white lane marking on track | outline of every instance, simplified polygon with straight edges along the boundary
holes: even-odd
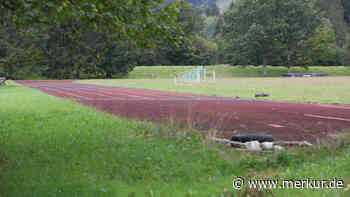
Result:
[[[87,98],[76,94],[69,93],[58,89],[50,88],[41,88],[44,89],[54,92],[59,93],[63,96],[63,95],[67,95],[72,97],[76,97],[84,99],[85,99]]]
[[[76,88],[73,90],[77,90],[78,93],[79,91],[83,93],[91,94],[91,96],[96,96],[94,95],[100,96],[106,98],[115,98],[108,95],[96,93],[95,91],[86,91],[86,89],[82,88]],[[61,88],[66,90],[64,91],[68,90],[71,90],[71,88]],[[89,98],[89,96],[86,96],[86,98]]]
[[[325,104],[317,104],[317,106],[329,108],[333,108],[342,109],[350,110],[350,106],[343,106],[339,105]]]
[[[323,119],[334,120],[338,120],[343,121],[350,122],[350,119],[341,118],[339,117],[323,116],[311,114],[304,114],[304,116],[318,118]]]
[[[83,100],[95,100],[100,101],[127,100],[134,101],[143,100],[176,101],[228,101],[232,101],[232,98],[219,97],[207,96],[187,96],[177,95],[177,93],[170,92],[168,93],[173,94],[175,95],[170,95],[166,94],[169,92],[164,92],[164,93],[161,91],[151,92],[147,90],[146,94],[143,92],[148,97],[144,96],[134,95],[136,93],[134,89],[126,88],[120,88],[114,89],[116,88],[102,87],[76,87],[76,89],[83,89],[87,91],[88,92],[92,92],[97,91],[102,93],[106,95],[113,96],[109,98],[90,98],[80,99]],[[155,93],[157,95],[150,95],[151,93]],[[119,97],[122,95],[126,97],[123,98]],[[158,93],[162,93],[162,95],[158,95]],[[113,91],[111,92],[105,92],[107,91]]]
[[[163,99],[165,100],[170,98],[172,99],[175,97],[173,96],[164,95],[152,94],[154,95],[150,94],[152,92],[146,92],[148,93],[143,92],[141,93],[145,96],[135,95],[135,94],[139,93],[132,90],[126,91],[125,89],[119,89],[122,91],[112,91],[116,94],[122,95],[127,97],[123,99],[128,100],[128,96],[130,98],[138,98],[146,100],[159,100]],[[106,91],[111,90],[113,89],[107,88],[96,88],[98,89],[94,89],[91,91],[96,91],[98,90],[103,93],[106,94]],[[118,97],[118,95],[113,95],[114,97]],[[184,97],[179,97],[182,98]]]
[[[223,101],[228,102],[232,102],[232,100],[224,99],[199,99],[201,100],[195,99],[161,99],[152,99],[154,98],[145,99],[127,98],[113,98],[109,99],[101,98],[85,98],[83,99],[78,99],[81,100],[86,100],[103,101],[209,101],[216,102],[220,101],[221,102]]]
[[[131,94],[126,92],[120,92],[114,91],[114,93],[121,95],[126,96],[126,98],[123,98],[121,99],[128,100],[128,97],[138,98],[150,100],[153,100],[153,98],[149,97],[134,95]],[[106,93],[107,92],[105,91],[110,89],[106,89],[102,90],[99,88],[97,89],[92,89],[92,90],[90,89],[92,92],[98,90],[100,90],[99,92],[103,92],[102,93],[107,95],[114,96],[111,98],[115,98],[119,96],[117,95],[113,95]],[[87,89],[89,89],[88,87]]]
[[[150,92],[144,93],[146,92],[142,92],[142,95],[144,95],[144,96],[134,95],[141,92],[138,92],[134,90],[123,89],[119,89],[119,91],[114,91],[115,93],[130,97],[139,98],[152,99],[152,100],[162,98],[169,98],[169,96],[160,95],[156,94],[150,94]],[[112,90],[107,88],[101,91],[108,90]],[[172,98],[171,96],[170,98]]]
[[[278,124],[277,124],[269,124],[267,125],[275,128],[283,128],[286,127]]]
[[[154,100],[154,98],[150,97],[141,96],[129,94],[124,92],[116,92],[116,91],[113,93],[119,94],[121,96],[126,96],[126,98],[123,98],[121,99],[128,100],[128,97],[136,98],[140,98],[146,100],[146,99],[149,100]],[[111,96],[110,98],[115,98],[119,96],[117,95],[112,94],[108,94],[108,92],[104,91],[109,89],[102,90],[96,89],[95,89],[90,90],[92,91],[88,91],[91,92],[97,91],[101,92],[106,95]],[[85,88],[86,90],[90,88]]]
[[[213,99],[213,97],[212,96],[202,95],[192,95],[184,93],[178,92],[168,92],[164,91],[148,90],[144,90],[143,89],[142,94],[146,96],[150,96],[153,98],[170,98],[193,99],[199,100],[206,99]],[[124,93],[128,95],[137,93],[138,89],[137,88],[135,93],[135,89],[129,88],[125,88],[119,87],[118,89],[118,93]],[[100,89],[103,91],[102,89],[107,90],[112,90],[112,88],[106,87],[99,87],[96,89]]]

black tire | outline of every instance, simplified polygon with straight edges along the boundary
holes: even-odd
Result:
[[[231,139],[231,141],[235,141],[244,143],[246,142],[255,141],[259,141],[260,143],[265,142],[271,142],[275,141],[275,139],[272,135],[262,134],[247,134],[243,135],[233,135]]]
[[[255,97],[267,97],[271,95],[265,93],[261,93],[259,94],[255,94]]]

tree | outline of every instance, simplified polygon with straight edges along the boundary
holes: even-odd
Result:
[[[217,6],[216,4],[212,4],[214,5],[208,6],[205,10],[206,17],[207,16],[219,16],[220,14],[220,10]]]
[[[321,17],[317,9],[313,5],[312,1],[308,0],[292,0],[294,1],[276,0],[277,11],[274,17],[277,18],[280,23],[279,25],[279,31],[276,36],[282,43],[286,45],[287,53],[287,58],[288,74],[292,65],[292,56],[294,56],[296,52],[297,48],[299,48],[301,44],[313,34],[317,28],[321,23]]]
[[[188,65],[205,64],[209,64],[213,63],[213,58],[215,54],[216,48],[215,44],[207,40],[201,36],[204,24],[204,18],[202,13],[200,9],[190,5],[180,11],[180,16],[177,20],[177,24],[182,27],[184,34],[177,44],[177,46],[169,44],[163,42],[159,42],[156,51],[156,55],[152,54],[153,57],[157,57],[157,63],[165,64],[178,65]],[[150,58],[153,60],[155,58]]]
[[[86,24],[91,28],[97,30],[102,30],[112,32],[117,32],[129,39],[134,40],[141,45],[154,45],[153,41],[161,39],[173,41],[177,38],[170,34],[175,32],[180,33],[180,29],[175,24],[179,8],[183,5],[181,1],[172,3],[168,5],[163,4],[164,0],[149,0],[145,1],[135,0],[111,1],[107,0],[81,0],[77,1],[71,0],[4,0],[0,2],[0,12],[9,12],[16,16],[16,23],[24,25],[40,24],[52,26],[58,25],[72,18]]]
[[[69,0],[5,0],[0,2],[0,21],[5,25],[11,25],[18,32],[26,32],[30,29],[37,31],[32,35],[41,39],[40,43],[23,42],[24,37],[17,40],[12,38],[5,30],[1,33],[5,34],[2,38],[3,43],[1,51],[1,72],[17,71],[23,71],[23,61],[35,63],[46,77],[55,78],[79,78],[83,75],[98,75],[102,73],[110,78],[113,74],[126,72],[131,70],[135,58],[130,58],[131,53],[125,52],[125,48],[132,42],[133,50],[137,46],[154,49],[159,42],[175,44],[179,37],[184,35],[177,23],[179,10],[186,5],[181,1],[177,1],[170,4],[163,4],[164,0],[149,0],[145,1],[135,0],[116,1],[102,0],[83,0],[79,1]],[[37,61],[36,57],[32,51],[39,51],[41,59]],[[13,68],[22,68],[16,70]]]
[[[258,64],[262,62],[264,66],[264,77],[267,73],[266,67],[268,63],[276,64],[282,61],[283,57],[287,55],[287,61],[290,68],[291,56],[298,47],[298,43],[303,40],[308,38],[320,23],[317,11],[315,11],[311,0],[298,0],[294,1],[276,0],[242,0],[237,2],[234,7],[225,14],[223,33],[225,39],[229,44],[227,48],[232,54],[232,64],[243,63],[254,63]]]
[[[104,47],[106,48],[105,52],[102,54],[101,61],[97,64],[97,68],[98,72],[103,74],[105,78],[112,78],[114,74],[123,75],[124,75],[133,70],[133,69],[137,63],[137,51],[133,45],[128,42],[115,42],[111,44],[108,44]]]
[[[342,48],[344,47],[347,39],[347,35],[350,30],[349,26],[348,26],[344,20],[344,8],[348,6],[348,1],[344,0],[331,0],[333,1],[325,0],[317,0],[317,4],[316,4],[321,10],[325,11],[332,24],[335,30],[337,41],[337,45]],[[344,4],[341,3],[344,2]]]
[[[322,26],[318,27],[314,34],[306,40],[299,44],[299,48],[295,54],[295,64],[303,66],[310,65],[324,65],[328,66],[337,65],[341,65],[343,64],[342,60],[343,52],[341,48],[337,47],[336,42],[335,32],[331,24],[328,19],[324,18],[322,20]]]
[[[126,38],[122,38],[117,32],[113,34],[108,32],[97,32],[88,28],[79,21],[73,19],[62,24],[42,32],[47,35],[42,41],[41,48],[45,57],[41,63],[42,64],[48,66],[44,73],[47,77],[52,78],[64,79],[71,78],[85,78],[90,76],[112,78],[115,74],[122,75],[132,70],[133,66],[135,66],[136,57],[138,50],[135,42],[127,41]],[[78,31],[73,31],[78,28]]]
[[[81,74],[89,70],[97,64],[98,57],[102,52],[104,40],[101,35],[102,33],[92,31],[79,21],[72,19],[55,26],[52,26],[47,29],[41,29],[41,33],[45,35],[42,39],[42,43],[40,47],[44,55],[44,57],[40,64],[48,66],[44,73],[47,77],[52,78],[64,79],[71,78],[81,78]]]
[[[234,7],[225,14],[223,30],[223,34],[226,41],[230,43],[228,49],[233,55],[231,64],[244,63],[254,63],[258,64],[262,62],[264,66],[264,76],[267,76],[267,65],[275,53],[276,50],[281,47],[281,43],[277,40],[276,33],[280,30],[279,21],[274,15],[277,10],[276,0],[246,0],[237,2]],[[252,61],[251,59],[255,59],[257,61]]]
[[[39,60],[41,56],[40,49],[39,51],[35,44],[40,41],[36,36],[37,31],[35,28],[21,29],[17,29],[11,22],[11,18],[7,18],[8,20],[0,22],[0,67],[5,77],[13,79],[19,79],[24,77],[32,68],[35,64],[35,60]]]
[[[200,33],[204,26],[204,17],[201,10],[198,8],[194,7],[190,5],[187,5],[187,6],[181,9],[180,12],[179,16],[177,19],[176,24],[177,24],[182,28],[184,35],[189,36]]]

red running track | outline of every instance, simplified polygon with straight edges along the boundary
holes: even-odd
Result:
[[[71,99],[75,100],[79,103],[88,106],[123,117],[135,119],[148,120],[156,122],[166,121],[170,119],[186,123],[190,122],[192,126],[204,130],[215,128],[220,132],[219,135],[223,135],[228,138],[234,133],[262,133],[271,134],[280,140],[303,140],[314,141],[320,138],[326,138],[343,130],[350,128],[350,106],[339,105],[295,103],[251,100],[243,100],[226,97],[220,97],[171,92],[141,89],[103,86],[73,83],[73,81],[17,81],[22,85],[34,88],[57,97]]]

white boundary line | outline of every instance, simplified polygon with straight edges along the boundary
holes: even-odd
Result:
[[[179,96],[177,92],[167,92],[165,93],[161,91],[153,90],[147,90],[146,95],[148,96],[141,96],[135,95],[134,96],[135,92],[129,88],[120,88],[116,89],[107,87],[98,87],[94,88],[86,87],[76,87],[72,88],[66,87],[41,87],[35,89],[43,89],[62,94],[62,96],[67,95],[65,96],[70,96],[74,99],[84,100],[110,101],[115,100],[130,100],[134,101],[141,100],[149,100],[172,101],[236,101],[235,99],[218,97],[216,98],[212,96],[192,95],[182,95],[181,92]],[[88,96],[83,96],[78,94],[74,94],[74,90],[79,91],[84,93],[94,95],[101,96],[104,98],[92,98]],[[112,95],[112,93],[108,94],[107,90],[111,90],[117,94],[122,95],[126,97],[119,97],[116,95]],[[98,91],[99,93],[95,93]]]
[[[235,102],[235,100],[231,99],[196,99],[186,99],[180,98],[178,99],[174,98],[166,99],[162,99],[146,98],[142,99],[124,98],[113,98],[109,99],[99,98],[86,98],[82,99],[78,99],[81,100],[86,100],[103,101],[204,101],[219,102],[226,101],[224,102],[230,101]]]
[[[350,122],[350,119],[341,118],[339,117],[323,116],[311,114],[304,114],[304,116],[309,117],[319,118],[321,119],[336,120]]]
[[[164,98],[164,96],[154,95],[145,94],[147,95],[145,96],[143,96],[135,95],[135,92],[131,93],[126,91],[112,91],[116,94],[118,94],[122,96],[126,96],[127,97],[123,99],[128,99],[128,97],[137,98],[148,99],[152,99]],[[118,95],[114,95],[110,92],[112,94],[107,94],[110,93],[105,91],[108,90],[115,90],[113,89],[107,88],[103,88],[103,91],[102,88],[97,88],[92,90],[93,91],[98,91],[106,95],[111,96],[113,97],[111,98],[118,98]]]
[[[158,91],[156,92],[146,92],[147,96],[152,96],[150,97],[131,95],[135,93],[132,90],[128,91],[124,91],[130,89],[126,88],[121,88],[122,92],[112,91],[119,95],[120,94],[126,97],[121,98],[107,93],[106,95],[105,90],[111,90],[108,88],[96,88],[77,87],[73,89],[66,87],[56,87],[52,88],[48,87],[41,87],[35,89],[41,89],[51,91],[60,94],[62,98],[68,96],[76,100],[85,100],[108,101],[114,101],[112,100],[121,101],[128,101],[126,100],[135,101],[149,100],[170,101],[230,101],[233,99],[219,98],[215,98],[208,96],[199,96],[171,95],[177,93],[170,93],[170,95],[157,95]],[[80,91],[86,94],[96,95],[104,98],[92,98],[88,96],[84,96],[74,93],[75,90]],[[104,94],[95,93],[97,91]],[[153,93],[156,95],[149,95]],[[165,93],[160,93],[163,94]]]
[[[146,90],[146,93],[143,93],[145,98],[150,97],[153,99],[157,99],[161,98],[168,99],[178,99],[176,98],[185,99],[191,99],[196,98],[194,99],[204,98],[208,98],[212,99],[213,98],[209,96],[205,96],[199,95],[201,96],[193,95],[180,95],[176,92],[166,92],[155,90]],[[120,88],[118,92],[117,91],[113,91],[113,92],[117,92],[119,94],[123,94],[127,96],[131,96],[131,95],[139,97],[143,97],[141,96],[135,95],[135,91],[133,89],[127,88]],[[116,90],[114,89],[104,87],[102,88],[96,88],[100,90],[102,90],[100,89],[109,90]],[[103,90],[101,91],[105,92]]]
[[[66,92],[63,91],[58,89],[50,88],[42,88],[40,89],[44,89],[54,92],[61,93],[62,97],[63,96],[66,95],[73,97],[76,97],[85,99],[87,98],[79,95]],[[57,97],[61,97],[61,96],[57,96]]]
[[[85,89],[83,88],[75,88],[73,89],[86,94],[91,94],[91,96],[98,95],[96,96],[100,96],[104,98],[115,98],[113,97],[112,97],[109,95],[97,93],[94,91],[87,91],[86,87]],[[61,88],[64,89],[65,91],[69,91],[72,92],[72,89],[70,88]],[[89,98],[88,96],[85,97]]]

